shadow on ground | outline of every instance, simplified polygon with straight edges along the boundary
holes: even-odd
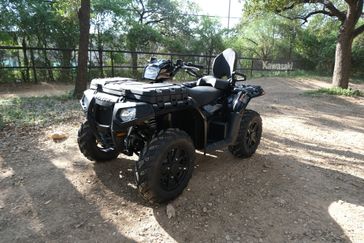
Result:
[[[329,213],[329,208],[333,203],[341,201],[363,207],[364,197],[362,190],[364,183],[362,179],[346,174],[308,164],[289,155],[271,153],[266,155],[257,154],[250,159],[241,161],[234,159],[224,160],[225,154],[215,159],[199,158],[199,166],[189,186],[190,190],[186,192],[173,203],[177,212],[177,217],[173,219],[168,219],[161,208],[154,211],[160,225],[178,242],[199,242],[214,241],[219,242],[227,240],[246,242],[285,242],[289,241],[306,242],[312,241],[343,242],[350,241],[341,227]]]
[[[165,207],[154,207],[154,216],[162,228],[174,239],[178,242],[220,242],[228,240],[246,242],[284,242],[288,241],[350,242],[343,229],[329,212],[329,208],[333,203],[341,201],[363,207],[364,197],[360,190],[364,187],[364,181],[357,177],[312,165],[289,155],[270,153],[264,155],[259,153],[249,159],[241,160],[233,158],[227,151],[215,153],[206,157],[198,154],[197,161],[197,167],[187,190],[171,204],[176,208],[176,217],[171,219],[166,218]],[[118,179],[118,171],[127,171],[133,168],[134,162],[123,159],[118,159],[111,162],[95,165],[95,169],[99,178],[105,186],[121,197],[146,206],[153,206],[143,201],[137,194],[137,190],[129,185],[134,183],[134,177],[132,172],[126,174],[123,184]],[[306,146],[297,142],[294,146]]]
[[[44,149],[37,149],[35,141],[31,141],[29,137],[17,138],[11,137],[7,139],[22,139],[23,142],[32,146],[14,149],[10,142],[9,147],[1,148],[0,153],[0,163],[3,174],[0,178],[1,193],[0,198],[0,242],[47,242],[51,241],[62,242],[78,242],[82,241],[105,242],[134,242],[118,232],[115,226],[104,218],[100,213],[100,208],[88,200],[87,196],[78,191],[65,175],[65,171],[53,164],[52,160],[58,156]],[[2,137],[1,143],[7,143]]]

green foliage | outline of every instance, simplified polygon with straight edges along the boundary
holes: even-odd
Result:
[[[352,61],[353,65],[353,72],[355,77],[362,78],[364,77],[364,34],[359,35],[354,41],[353,46],[353,57]]]
[[[297,57],[301,63],[301,68],[308,70],[314,70],[323,74],[331,74],[333,70],[334,63],[335,57],[335,52],[337,36],[337,32],[339,28],[338,24],[330,19],[326,18],[322,16],[314,16],[305,29],[303,27],[298,33],[298,37],[295,44],[295,50],[297,54]]]
[[[220,52],[225,48],[223,40],[224,31],[216,18],[202,17],[199,23],[199,26],[196,31],[196,40],[193,48],[197,53],[201,52],[207,55],[212,55],[216,53]]]
[[[148,25],[138,24],[140,23],[135,23],[129,31],[127,35],[127,45],[130,50],[137,50],[141,49],[148,50],[152,48],[149,48],[158,42],[160,42],[162,38],[159,32],[155,29]]]
[[[46,97],[28,97],[6,98],[0,100],[0,129],[5,126],[40,126],[60,123],[75,117],[80,113],[80,109],[78,101],[72,99],[70,93],[60,96]]]
[[[127,12],[124,18],[126,26],[126,45],[129,50],[136,51],[153,51],[164,47],[169,51],[175,51],[186,50],[186,44],[193,40],[193,31],[191,27],[197,20],[195,17],[182,14],[186,12],[194,13],[195,6],[189,1],[163,0],[159,1],[151,0],[131,0],[127,6],[131,11]]]
[[[249,15],[255,14],[261,12],[275,12],[280,9],[281,9],[286,6],[290,6],[293,3],[301,2],[298,0],[271,0],[267,1],[255,0],[245,1],[245,6],[244,6],[246,10]]]
[[[338,87],[333,87],[331,88],[321,88],[317,90],[314,90],[306,91],[305,94],[310,95],[315,95],[313,96],[325,94],[331,95],[348,96],[352,97],[359,96],[363,96],[364,94],[364,93],[359,90],[345,89]]]
[[[244,19],[248,20],[250,25],[258,25],[256,19],[262,18],[267,21],[267,12],[274,13],[277,18],[283,18],[279,16],[284,16],[292,22],[292,26],[295,26],[295,34],[293,40],[290,44],[293,48],[293,52],[292,56],[301,64],[299,68],[319,72],[322,74],[332,74],[334,66],[336,44],[340,33],[350,33],[348,32],[340,32],[340,27],[341,23],[337,17],[322,14],[321,10],[329,11],[330,7],[326,6],[329,2],[345,16],[348,11],[348,1],[313,1],[291,0],[274,0],[268,1],[250,0],[245,2],[246,15]],[[278,29],[278,43],[273,45],[273,40],[277,41],[269,33],[266,27],[260,29],[256,27],[257,34],[255,38],[262,37],[257,39],[265,40],[270,39],[264,45],[264,41],[255,41],[256,45],[252,48],[255,52],[260,49],[265,48],[264,50],[270,50],[269,54],[274,50],[278,50],[278,53],[284,53],[281,50],[285,42],[287,47],[287,36],[282,35],[283,31]],[[363,61],[364,55],[362,41],[359,36],[352,47],[354,76],[359,76],[364,74],[362,70],[364,70]],[[272,22],[266,21],[267,26],[276,26],[277,24]],[[362,19],[355,25],[358,27],[364,23]],[[303,24],[297,27],[297,18]],[[272,54],[273,58],[279,57],[277,54]],[[260,15],[265,17],[256,17]],[[265,36],[261,34],[263,32]]]
[[[272,14],[265,14],[265,15],[253,17],[244,15],[242,20],[236,29],[236,33],[226,44],[233,47],[245,56],[266,59],[291,59],[293,54],[292,50],[297,33],[300,27],[297,21],[291,21]]]

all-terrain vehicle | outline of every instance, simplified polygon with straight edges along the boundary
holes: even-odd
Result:
[[[154,202],[165,202],[178,196],[188,184],[194,168],[195,150],[211,151],[227,147],[232,154],[240,158],[250,157],[256,150],[260,142],[262,131],[262,121],[260,116],[256,111],[245,109],[252,98],[263,95],[265,91],[259,86],[237,84],[236,81],[244,81],[247,77],[235,71],[236,61],[236,53],[231,49],[227,49],[215,58],[212,66],[213,76],[201,76],[197,74],[200,66],[178,60],[174,63],[170,60],[158,60],[153,57],[144,70],[144,82],[126,78],[114,78],[94,79],[80,102],[88,120],[81,125],[78,134],[78,142],[81,152],[90,160],[98,162],[113,160],[121,153],[130,156],[134,154],[140,156],[135,166],[136,183],[139,191],[146,200]],[[174,77],[179,70],[184,70],[191,75],[197,77],[196,81],[179,84],[175,84],[166,82]]]

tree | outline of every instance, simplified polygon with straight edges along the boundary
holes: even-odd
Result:
[[[224,49],[224,45],[222,35],[223,37],[224,31],[219,22],[216,18],[212,18],[203,16],[201,18],[195,34],[196,38],[194,45],[195,52],[210,56],[220,52]]]
[[[78,62],[77,77],[75,85],[74,96],[80,98],[87,86],[87,74],[88,52],[89,41],[90,19],[90,0],[81,0],[81,7],[78,13],[80,28],[79,48],[78,57]]]
[[[36,82],[43,75],[44,80],[50,81],[54,81],[56,72],[51,68],[56,57],[62,67],[69,67],[71,62],[72,52],[65,49],[70,48],[75,48],[77,44],[78,34],[78,29],[76,10],[76,2],[72,0],[62,1],[14,0],[0,0],[0,22],[2,27],[0,31],[12,36],[13,41],[12,45],[23,45],[22,55],[23,59],[18,58],[18,64],[27,68],[21,71],[24,82],[30,81],[30,60],[32,64],[46,66],[48,69],[38,69],[37,72],[33,68],[33,81]],[[61,70],[60,75],[58,77],[61,81],[70,80],[70,69],[66,68]],[[26,50],[25,47],[62,48],[62,52],[55,52],[43,50]]]
[[[250,17],[243,15],[242,20],[236,28],[235,33],[229,40],[229,45],[233,46],[238,51],[246,56],[258,58],[265,60],[266,59],[292,59],[294,44],[299,27],[297,23],[293,23],[288,20],[284,19],[272,14],[267,14],[263,16]]]
[[[345,3],[333,0],[277,0],[269,1],[249,0],[246,6],[252,11],[263,10],[270,10],[282,15],[283,12],[288,13],[285,17],[292,19],[301,19],[306,23],[310,17],[318,14],[322,14],[337,19],[340,23],[340,27],[336,44],[335,63],[332,82],[333,86],[344,88],[348,88],[351,68],[352,48],[353,40],[362,33],[364,32],[364,24],[360,24],[360,19],[364,17],[363,10],[363,4],[364,0],[345,0]],[[297,10],[299,10],[300,14],[296,15]]]
[[[79,38],[79,26],[77,22],[77,17],[78,3],[71,1],[56,1],[51,4],[52,7],[51,24],[53,30],[51,35],[49,37],[51,43],[62,50],[56,54],[58,61],[60,58],[60,64],[63,68],[60,70],[60,74],[58,79],[62,82],[69,81],[73,81],[70,68],[72,59],[72,49],[75,49],[77,46]]]
[[[182,4],[188,5],[193,14],[194,6],[190,1],[164,0],[132,0],[128,6],[131,10],[127,23],[130,28],[126,36],[126,41],[128,49],[133,52],[131,56],[132,60],[133,72],[136,77],[137,73],[138,56],[135,52],[140,51],[153,50],[155,51],[162,48],[162,43],[169,44],[170,38],[177,39],[180,33],[188,33],[192,32],[190,26],[195,20],[183,13],[184,5]],[[170,49],[174,49],[169,45]]]
[[[325,17],[325,15],[319,15],[312,17],[308,24],[299,28],[295,44],[296,59],[298,60],[302,69],[311,70],[315,69],[315,71],[321,74],[329,75],[333,73],[335,61],[334,59],[336,46],[337,34],[337,29],[339,28],[339,24],[334,19]]]

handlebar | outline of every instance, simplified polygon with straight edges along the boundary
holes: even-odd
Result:
[[[191,63],[192,62],[185,63],[186,66],[194,67],[199,69],[203,69],[204,67],[204,66]]]
[[[175,68],[173,76],[181,69],[183,69],[190,75],[195,77],[199,77],[202,76],[198,74],[198,72],[199,70],[204,68],[204,66],[191,63],[191,62],[186,63],[181,60],[177,60],[175,66]]]
[[[204,66],[191,63],[192,62],[186,62],[188,63],[181,61],[183,60],[178,59],[175,64],[176,69],[177,68],[181,68],[185,69],[192,68],[203,69],[204,67]]]

